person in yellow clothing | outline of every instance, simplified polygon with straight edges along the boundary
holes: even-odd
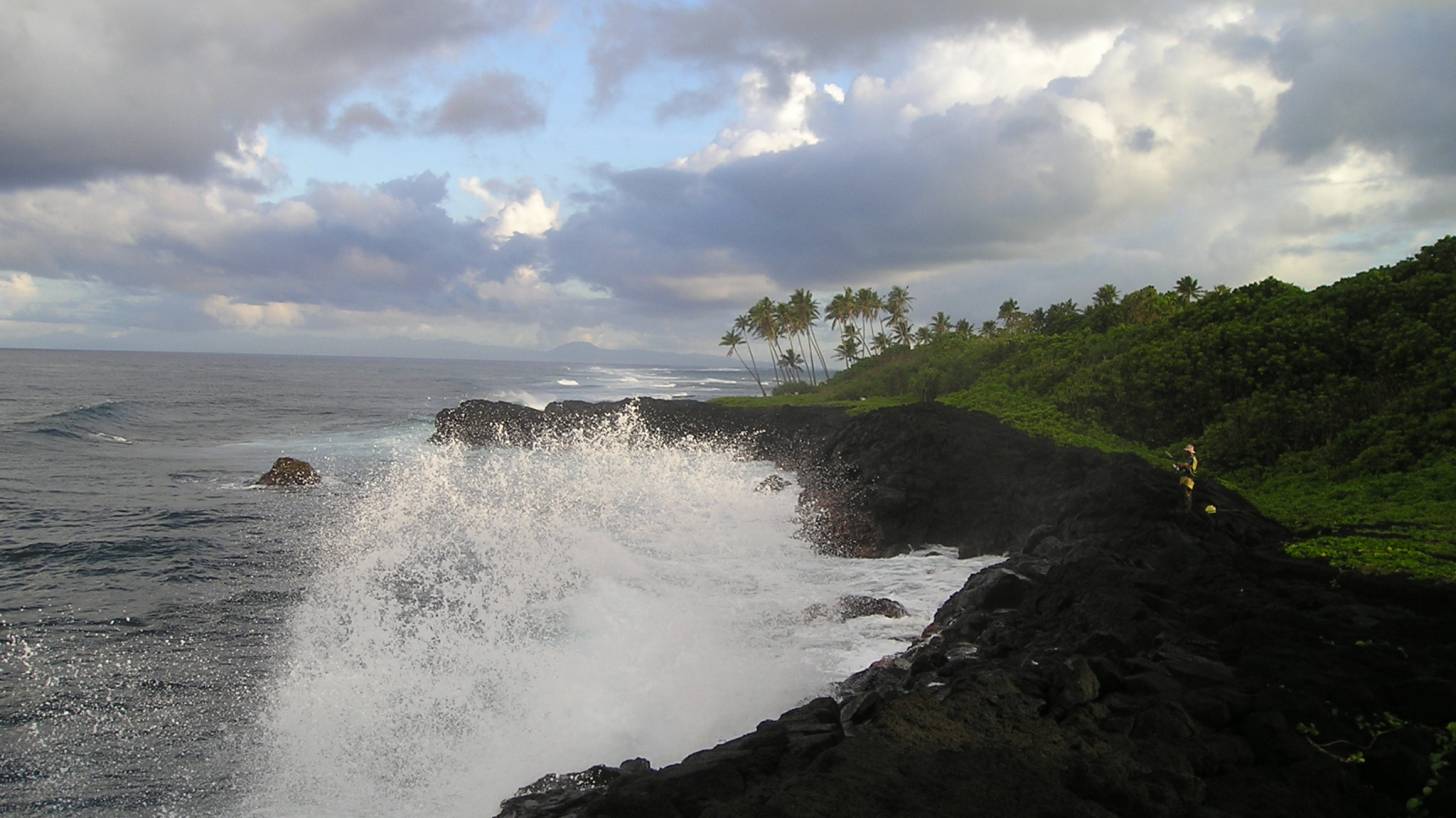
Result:
[[[1175,469],[1178,474],[1178,482],[1184,491],[1184,511],[1191,511],[1191,499],[1195,484],[1195,477],[1199,463],[1194,444],[1190,442],[1184,449],[1185,458],[1180,461],[1175,461]]]

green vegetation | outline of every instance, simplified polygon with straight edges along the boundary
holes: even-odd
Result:
[[[977,332],[939,312],[926,327],[910,327],[908,292],[895,288],[896,312],[845,309],[860,296],[847,289],[829,311],[832,323],[844,331],[849,368],[794,396],[768,398],[768,402],[837,403],[862,409],[924,399],[991,413],[1025,431],[1069,444],[1137,454],[1154,462],[1193,439],[1205,458],[1203,472],[1217,475],[1298,534],[1290,553],[1326,559],[1338,567],[1456,581],[1456,238],[1448,237],[1395,265],[1380,267],[1311,291],[1271,279],[1234,289],[1206,291],[1186,275],[1167,292],[1147,287],[1122,295],[1110,284],[1097,289],[1086,309],[1069,300],[1027,313],[1010,299]],[[850,341],[874,331],[881,328],[868,356]]]

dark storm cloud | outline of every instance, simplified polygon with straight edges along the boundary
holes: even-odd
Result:
[[[481,133],[518,131],[540,126],[546,121],[544,108],[530,93],[523,77],[509,72],[489,72],[469,79],[457,86],[442,102],[439,107],[425,116],[429,129],[434,132],[467,135]]]
[[[606,12],[591,52],[598,104],[611,103],[625,77],[653,60],[678,61],[698,66],[753,65],[775,80],[794,70],[834,63],[861,62],[875,58],[885,47],[910,36],[965,33],[992,22],[1013,23],[1024,22],[1043,35],[1054,37],[1080,33],[1089,28],[1176,12],[1166,4],[1145,0],[1093,0],[1070,4],[1060,0],[925,0],[913,3],[862,2],[826,4],[817,0],[710,0],[697,5],[671,6],[629,2],[616,3]]]
[[[936,268],[948,263],[1003,256],[1076,223],[1095,207],[1101,155],[1084,132],[1042,99],[1016,105],[962,106],[916,121],[904,135],[871,140],[833,141],[729,163],[704,174],[662,169],[625,172],[612,176],[613,195],[575,216],[549,239],[555,272],[605,284],[618,294],[653,300],[695,299],[694,294],[663,286],[663,278],[763,274],[808,285],[843,281],[859,275]]]
[[[1354,145],[1391,153],[1418,174],[1456,174],[1456,91],[1452,91],[1456,68],[1456,7],[1391,11],[1390,12],[1301,22],[1282,33],[1271,58],[1277,73],[1293,85],[1279,97],[1276,119],[1264,135],[1263,143],[1296,161],[1305,161],[1341,146]]]
[[[0,108],[5,111],[5,126],[0,128],[0,189],[77,182],[127,172],[164,173],[198,179],[213,169],[215,154],[235,150],[237,139],[262,123],[274,122],[337,139],[389,128],[384,113],[356,107],[334,112],[336,98],[369,83],[390,84],[411,61],[522,22],[534,0],[424,0],[406,5],[389,0],[360,0],[347,4],[312,4],[280,0],[191,3],[162,0],[67,2],[17,0],[0,15]]]

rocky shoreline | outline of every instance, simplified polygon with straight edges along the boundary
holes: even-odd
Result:
[[[1173,477],[1139,460],[1059,446],[1011,430],[990,417],[927,404],[850,417],[834,409],[737,410],[702,403],[643,401],[632,404],[646,427],[665,438],[722,437],[798,473],[807,535],[824,550],[860,556],[887,555],[924,543],[954,545],[963,554],[1008,553],[1008,561],[974,575],[942,606],[920,641],[844,681],[837,690],[760,724],[755,731],[655,771],[642,759],[541,779],[501,805],[501,816],[1091,816],[1297,816],[1456,815],[1456,786],[1431,767],[1443,758],[1440,739],[1456,712],[1456,590],[1397,579],[1351,575],[1281,555],[1285,532],[1223,486],[1201,479],[1194,506],[1214,505],[1217,514],[1185,513]],[[543,412],[487,402],[468,402],[437,416],[437,438],[478,444],[517,443],[620,411],[623,404],[555,404]]]

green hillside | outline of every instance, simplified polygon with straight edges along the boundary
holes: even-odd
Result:
[[[1205,471],[1238,488],[1299,535],[1289,551],[1347,567],[1456,580],[1456,237],[1447,237],[1399,263],[1370,270],[1309,292],[1273,279],[1197,297],[1196,284],[1178,293],[1145,288],[1118,298],[1111,287],[1100,289],[1091,307],[1080,311],[1070,301],[1026,314],[1004,304],[1000,324],[986,323],[981,334],[939,332],[917,346],[902,345],[857,362],[816,388],[791,396],[735,401],[808,403],[843,401],[866,408],[904,401],[934,399],[959,407],[986,411],[1034,434],[1108,450],[1136,452],[1156,462],[1188,441],[1197,441]]]

